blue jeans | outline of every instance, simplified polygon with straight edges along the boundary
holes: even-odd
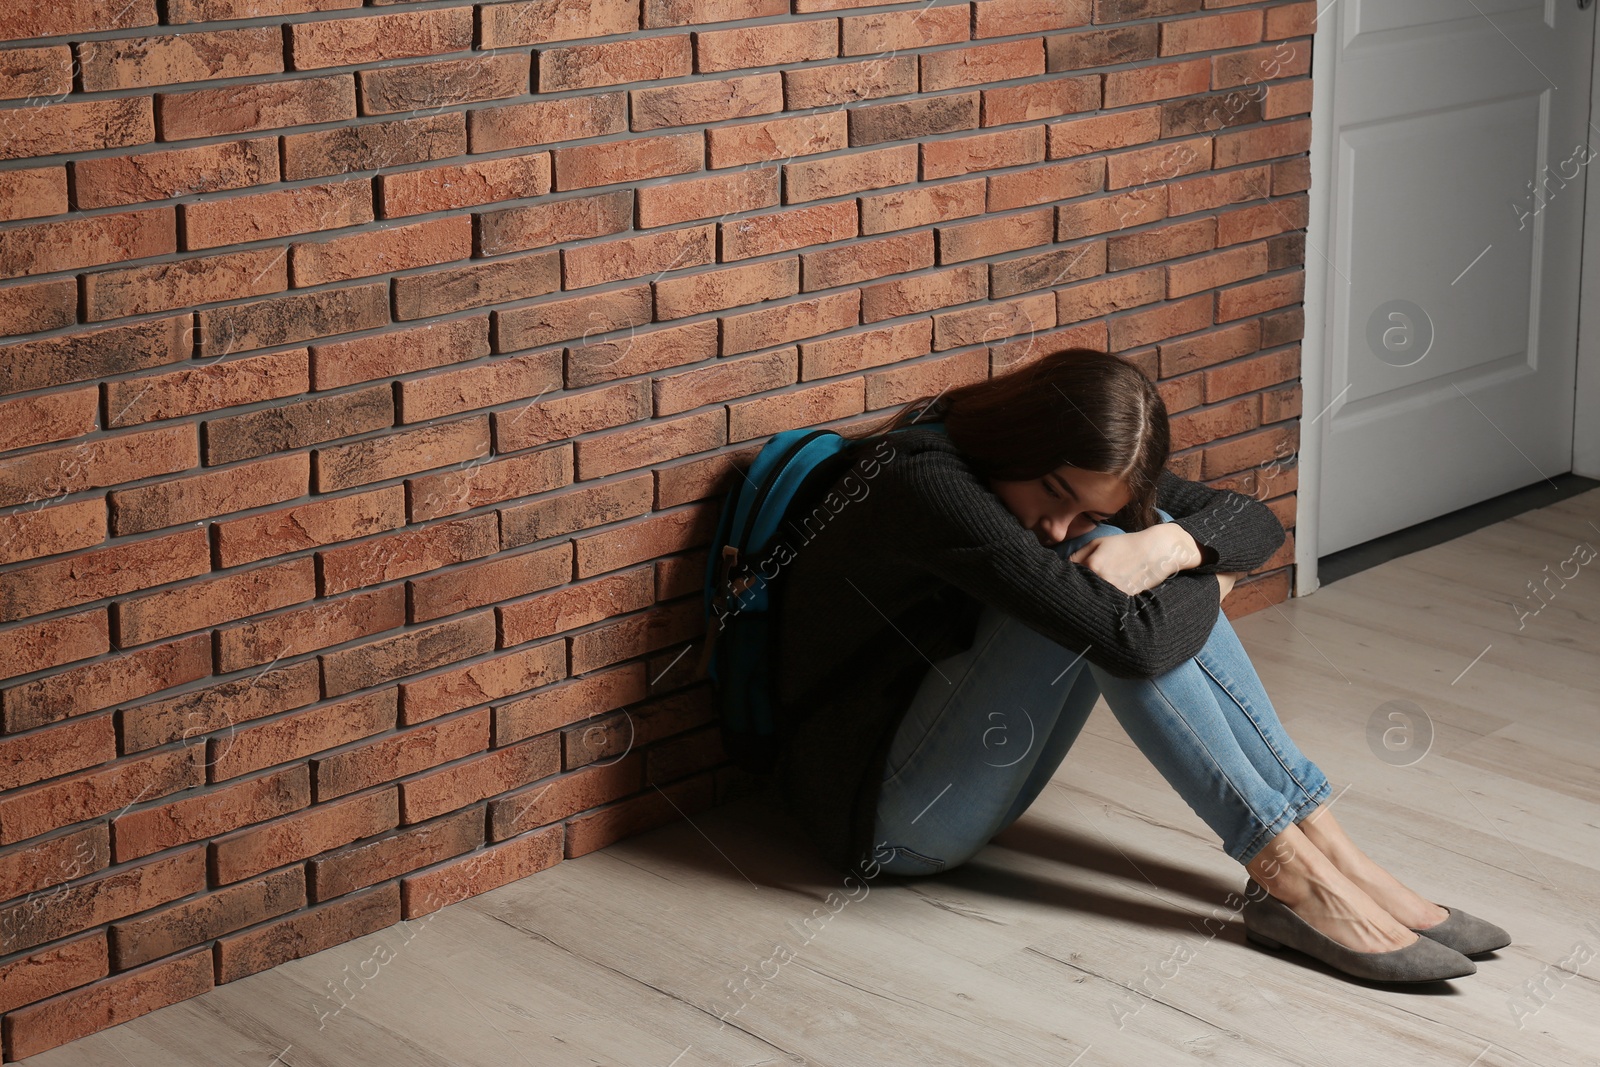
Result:
[[[1155,677],[1117,677],[998,609],[984,606],[972,648],[940,661],[926,673],[890,745],[872,835],[884,870],[899,875],[933,874],[966,861],[1028,808],[1058,768],[1101,693],[1130,738],[1203,821],[1220,837],[1226,854],[1245,864],[1276,835],[1308,814],[1332,792],[1327,778],[1289,739],[1227,617],[1220,609],[1207,642],[1194,657]],[[1091,539],[1124,531],[1104,523],[1054,548],[1064,559]],[[1157,508],[1163,523],[1172,516]]]

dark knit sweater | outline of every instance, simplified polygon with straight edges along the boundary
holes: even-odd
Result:
[[[1022,525],[946,435],[936,430],[914,427],[852,444],[855,461],[818,505],[796,520],[806,539],[796,537],[778,605],[777,687],[784,715],[797,724],[774,773],[786,803],[831,863],[848,870],[870,854],[872,826],[888,746],[930,663],[971,647],[982,606],[992,603],[1116,676],[1131,677],[1162,674],[1195,654],[1206,641],[1221,605],[1217,571],[1249,572],[1270,557],[1287,537],[1275,514],[1258,500],[1162,473],[1156,503],[1192,534],[1209,563],[1179,571],[1152,589],[1131,597],[1082,564],[1065,560]]]

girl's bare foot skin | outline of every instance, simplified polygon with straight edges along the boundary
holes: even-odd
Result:
[[[1369,857],[1352,841],[1325,805],[1321,805],[1297,825],[1325,856],[1347,877],[1361,888],[1396,919],[1409,928],[1419,930],[1436,925],[1448,916],[1448,909],[1429,901],[1401,883]]]
[[[1384,952],[1403,948],[1417,941],[1420,935],[1411,931],[1333,863],[1297,825],[1292,825],[1272,839],[1245,867],[1257,882],[1314,928],[1346,948],[1361,952]]]

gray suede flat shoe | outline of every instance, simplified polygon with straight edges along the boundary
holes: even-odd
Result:
[[[1449,913],[1443,921],[1431,927],[1423,929],[1411,928],[1416,932],[1467,956],[1495,950],[1510,945],[1511,939],[1509,933],[1499,926],[1458,909],[1440,905],[1447,908]]]
[[[1354,977],[1381,982],[1426,982],[1460,977],[1476,973],[1476,965],[1464,955],[1437,941],[1421,936],[1415,942],[1400,949],[1381,952],[1362,952],[1350,949],[1329,938],[1297,915],[1286,905],[1262,890],[1259,895],[1250,894],[1240,912],[1248,939],[1269,949],[1294,948]]]

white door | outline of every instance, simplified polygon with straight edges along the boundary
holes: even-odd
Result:
[[[1600,135],[1588,126],[1595,6],[1579,0],[1335,0],[1324,8],[1316,44],[1334,52],[1315,74],[1333,73],[1332,173],[1316,177],[1331,182],[1325,294],[1327,373],[1322,413],[1306,411],[1306,432],[1322,434],[1317,554],[1330,553],[1571,469],[1580,263],[1586,164],[1600,152]]]

